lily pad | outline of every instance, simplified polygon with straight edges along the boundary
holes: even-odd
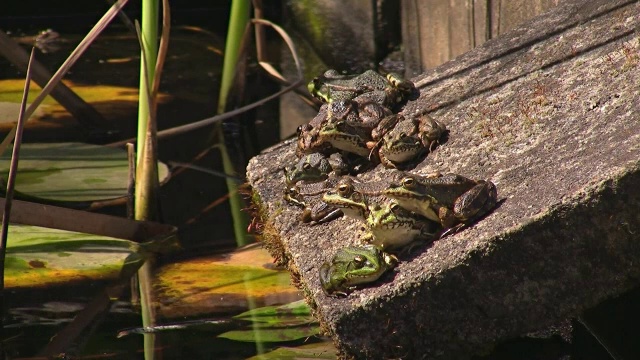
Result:
[[[301,325],[315,322],[310,309],[303,299],[279,306],[266,306],[250,310],[234,316],[235,319],[244,320],[280,326],[286,325],[291,326]]]
[[[283,342],[292,341],[313,336],[321,332],[316,320],[312,317],[310,309],[302,299],[291,303],[280,306],[270,306],[258,308],[234,316],[235,319],[243,320],[254,323],[251,330],[235,330],[222,333],[219,337],[225,338],[237,341],[252,342]]]
[[[292,327],[288,326],[284,327],[274,327],[270,326],[266,327],[257,327],[257,326],[250,330],[235,330],[226,332],[218,336],[219,337],[236,341],[249,342],[287,342],[310,337],[319,334],[321,328],[317,325],[310,325],[304,325]]]
[[[246,247],[228,254],[196,258],[163,266],[156,272],[154,283],[159,313],[165,318],[179,318],[187,316],[201,316],[215,313],[233,311],[244,308],[249,308],[249,300],[256,306],[260,306],[301,299],[298,290],[290,284],[290,275],[287,271],[274,268],[271,256],[259,244]]]
[[[108,200],[126,196],[128,177],[128,166],[127,153],[123,149],[80,143],[35,143],[21,145],[19,163],[15,189],[17,193],[32,198],[57,202],[86,202]],[[7,150],[0,158],[0,173],[6,181],[10,165],[11,151]],[[166,165],[159,163],[159,178],[161,182],[167,178],[169,173]]]
[[[145,260],[145,252],[140,251],[142,245],[134,242],[110,237],[80,233],[34,226],[11,224],[9,230],[5,263],[5,288],[41,287],[77,281],[98,280],[106,280],[118,278],[125,267],[129,269],[139,267]]]
[[[280,347],[270,352],[254,356],[247,359],[248,360],[291,360],[314,359],[337,359],[335,346],[330,340],[309,344],[302,345],[298,347]]]

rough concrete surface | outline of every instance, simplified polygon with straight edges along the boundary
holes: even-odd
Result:
[[[465,358],[493,342],[536,330],[570,317],[640,283],[640,37],[640,6],[637,1],[601,0],[567,2],[500,37],[415,79],[421,94],[418,100],[411,101],[402,109],[405,116],[425,109],[450,129],[448,141],[437,147],[414,171],[424,173],[453,172],[476,179],[489,179],[497,185],[500,203],[495,210],[469,228],[414,250],[410,256],[402,256],[399,266],[376,282],[343,298],[326,297],[320,287],[317,269],[339,249],[356,241],[357,222],[343,218],[315,227],[298,222],[299,210],[282,201],[283,168],[294,160],[294,143],[290,141],[274,146],[250,161],[247,173],[265,224],[265,243],[272,253],[288,265],[343,357],[368,359],[389,358]],[[364,179],[380,179],[390,172],[379,166],[373,171],[358,176]]]

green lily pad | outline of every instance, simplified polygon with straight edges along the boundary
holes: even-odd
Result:
[[[142,246],[136,242],[109,237],[33,226],[10,224],[5,262],[5,288],[40,287],[77,281],[117,279],[124,269],[138,268],[145,260],[144,252],[140,251]]]
[[[19,163],[15,189],[17,193],[30,197],[47,201],[62,202],[86,202],[107,200],[126,196],[128,177],[128,167],[127,152],[121,149],[103,146],[79,143],[37,143],[21,145]],[[7,150],[0,158],[0,173],[6,181],[10,165],[11,151]],[[159,163],[159,178],[161,182],[166,179],[169,173],[166,165]]]
[[[254,356],[247,359],[248,360],[291,360],[314,359],[337,359],[335,346],[330,340],[309,344],[302,345],[298,347],[280,347],[270,352]]]
[[[280,306],[269,306],[253,309],[234,316],[235,319],[245,320],[250,321],[278,326],[296,326],[316,322],[311,313],[310,309],[303,299]]]
[[[237,341],[248,342],[285,342],[292,341],[309,337],[319,334],[320,330],[319,326],[317,325],[307,325],[292,327],[255,327],[250,330],[237,330],[229,331],[219,335],[218,337],[224,338]]]
[[[253,326],[251,330],[235,330],[222,333],[219,337],[225,338],[237,341],[252,342],[283,342],[296,340],[313,336],[319,334],[320,329],[316,321],[312,316],[309,308],[303,300],[299,300],[291,303],[280,306],[269,306],[253,309],[235,316],[233,318],[252,322]]]

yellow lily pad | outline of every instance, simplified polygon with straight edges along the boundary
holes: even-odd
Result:
[[[266,250],[262,249],[259,244],[241,249],[229,254],[197,258],[163,266],[156,273],[154,284],[159,311],[164,316],[170,318],[218,313],[249,308],[249,301],[254,302],[254,306],[263,306],[290,302],[300,298],[298,290],[290,284],[290,276],[287,271],[276,269],[273,265],[273,260]]]
[[[9,229],[5,262],[5,288],[43,287],[81,281],[109,280],[118,278],[124,266],[132,266],[139,267],[145,258],[139,253],[140,245],[134,242],[110,237],[32,226],[11,224]]]
[[[61,81],[69,87],[85,101],[91,104],[99,112],[108,118],[113,119],[135,113],[138,105],[138,88],[104,85],[92,85],[80,84],[67,80]],[[17,121],[19,106],[15,105],[21,103],[24,87],[24,79],[6,79],[0,81],[0,125],[5,124],[11,125]],[[50,96],[47,96],[32,118],[27,123],[27,129],[34,126],[57,127],[65,124],[50,120],[53,118],[66,117],[70,116],[66,109]],[[40,94],[41,89],[33,80],[27,102],[29,104]],[[157,102],[162,103],[171,98],[168,94],[159,93]],[[46,122],[37,120],[46,114]]]

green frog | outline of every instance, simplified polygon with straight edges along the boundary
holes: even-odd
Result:
[[[342,210],[345,215],[363,222],[365,226],[365,233],[361,238],[362,242],[374,244],[384,249],[398,249],[417,240],[434,238],[439,226],[399,206],[395,201],[379,195],[373,195],[376,191],[371,188],[371,184],[362,183],[358,184],[348,180],[339,180],[334,188],[325,192],[322,199],[326,203]]]
[[[433,174],[424,176],[412,174],[408,174],[397,183],[392,182],[381,193],[390,198],[395,199],[400,206],[423,216],[431,220],[440,222],[446,231],[443,235],[451,230],[455,231],[485,214],[494,207],[497,201],[497,193],[496,186],[490,181],[480,180],[476,181],[457,174]]]
[[[445,125],[438,122],[424,113],[422,116],[415,118],[405,118],[399,115],[395,125],[385,132],[379,144],[378,154],[381,162],[385,167],[392,168],[410,166],[419,161],[421,156],[428,151],[431,151],[440,138],[447,130]]]
[[[374,92],[378,103],[386,106],[391,107],[401,102],[416,89],[414,84],[396,74],[390,73],[386,77],[372,70],[367,70],[361,74],[353,75],[340,74],[335,70],[328,70],[322,76],[314,78],[308,85],[308,89],[311,95],[323,102],[328,103],[340,100],[351,100],[363,94]]]
[[[369,157],[370,151],[368,144],[370,141],[370,133],[365,129],[350,125],[345,121],[330,121],[323,125],[319,131],[318,137],[321,141],[329,143],[334,148],[348,153],[352,153],[365,158]]]
[[[338,151],[342,151],[355,154],[362,157],[367,157],[370,152],[367,144],[371,139],[369,124],[362,124],[355,102],[349,101],[335,101],[324,105],[320,109],[318,115],[307,124],[301,125],[298,129],[297,155],[301,157],[305,154],[316,152],[327,153]]]
[[[326,262],[320,267],[319,274],[320,281],[322,288],[326,295],[331,296],[347,296],[352,289],[356,286],[373,282],[379,279],[386,271],[395,267],[399,260],[394,256],[383,251],[379,248],[373,245],[366,245],[364,246],[350,246],[338,250],[330,262]]]
[[[368,203],[363,192],[355,190],[355,182],[350,178],[346,177],[339,180],[334,187],[328,190],[323,194],[322,201],[330,205],[341,209],[345,216],[353,218],[365,222],[369,214]]]
[[[322,201],[323,194],[333,188],[339,178],[334,176],[331,176],[323,181],[308,183],[299,182],[294,185],[286,187],[283,196],[286,201],[303,209],[301,216],[301,221],[305,223],[313,223],[318,224],[327,222],[335,219],[343,215],[341,210]]]
[[[440,229],[439,224],[426,220],[419,216],[401,207],[393,199],[380,204],[369,205],[369,214],[365,222],[368,232],[363,235],[360,240],[364,242],[379,246],[385,250],[395,250],[404,247],[417,241],[426,240],[431,241],[435,238]]]
[[[285,181],[287,186],[290,187],[301,181],[309,182],[309,183],[322,181],[327,179],[332,174],[338,176],[350,173],[350,166],[339,153],[334,153],[328,156],[318,152],[314,153],[303,155],[294,166],[285,169]]]

